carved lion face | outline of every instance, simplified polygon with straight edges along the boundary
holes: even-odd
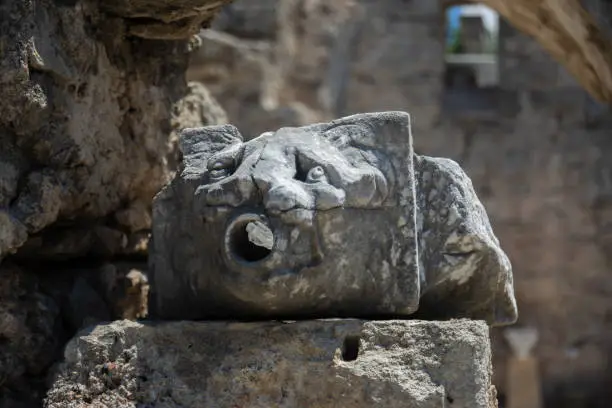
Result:
[[[408,114],[397,112],[353,115],[328,123],[269,132],[244,143],[237,129],[230,125],[185,130],[182,135],[183,171],[155,198],[153,241],[151,255],[153,314],[163,318],[283,318],[407,316],[417,311],[420,299],[426,307],[418,312],[435,317],[475,317],[502,324],[516,318],[510,265],[493,234],[487,217],[465,173],[453,162],[417,156],[413,153]]]
[[[388,182],[379,167],[386,158],[377,152],[353,147],[349,129],[341,128],[326,132],[309,131],[298,128],[285,128],[273,133],[268,133],[246,143],[235,142],[208,158],[203,183],[195,192],[203,206],[225,206],[236,207],[248,205],[263,205],[266,212],[277,214],[294,210],[327,210],[335,208],[379,208],[388,195]]]
[[[256,316],[299,316],[354,315],[357,308],[364,315],[413,311],[418,303],[418,277],[417,273],[412,154],[407,113],[356,115],[329,123],[297,128],[284,128],[244,143],[235,127],[228,125],[183,131],[182,144],[184,168],[180,177],[156,199],[158,210],[172,207],[174,214],[157,212],[156,225],[163,224],[155,240],[164,256],[155,263],[155,270],[163,263],[173,276],[164,285],[164,289],[177,285],[177,291],[198,293],[218,310],[212,311],[208,306],[207,314],[230,315],[240,308],[240,313]],[[213,302],[208,292],[218,298]]]

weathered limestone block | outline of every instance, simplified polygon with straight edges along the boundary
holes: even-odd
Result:
[[[407,316],[417,312],[421,318],[471,317],[495,325],[515,322],[516,312],[510,264],[493,233],[485,211],[474,192],[470,180],[454,161],[414,155],[408,114],[400,111],[357,115],[299,128],[284,128],[243,143],[237,128],[227,125],[184,130],[182,135],[183,171],[155,197],[153,216],[153,242],[150,255],[152,287],[151,315],[161,319],[364,317]]]
[[[65,357],[47,397],[46,408],[76,406],[139,407],[151,406],[177,407],[249,407],[253,408],[292,407],[331,407],[474,408],[495,408],[495,389],[491,384],[491,359],[487,325],[482,322],[459,320],[447,322],[400,321],[320,320],[321,321],[252,323],[200,322],[138,323],[130,321],[118,321],[83,331],[66,346]]]

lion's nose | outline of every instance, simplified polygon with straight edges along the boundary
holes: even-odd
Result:
[[[267,210],[274,211],[285,211],[296,208],[303,208],[310,209],[314,207],[314,201],[311,195],[299,185],[291,184],[286,184],[273,187],[264,195],[264,205]]]

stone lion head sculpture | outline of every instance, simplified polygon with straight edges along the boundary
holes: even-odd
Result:
[[[153,238],[151,246],[152,313],[159,318],[180,319],[226,318],[249,319],[339,317],[402,317],[413,315],[435,318],[470,317],[487,320],[492,324],[505,324],[516,321],[511,266],[493,233],[485,211],[465,173],[453,161],[419,156],[413,152],[409,115],[400,111],[352,115],[331,122],[268,132],[245,143],[236,127],[228,125],[183,130],[181,139],[182,167],[176,178],[159,193],[154,202]]]

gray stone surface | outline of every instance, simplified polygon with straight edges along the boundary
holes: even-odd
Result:
[[[142,323],[119,321],[85,330],[68,343],[64,362],[59,366],[45,405],[49,408],[90,406],[101,407],[246,407],[255,408],[292,407],[330,407],[475,408],[495,408],[495,389],[491,384],[491,359],[487,326],[482,322],[458,320],[446,322],[398,321],[320,320],[322,321],[250,323],[197,322]]]
[[[414,155],[408,114],[401,111],[357,115],[299,128],[283,128],[243,143],[237,129],[230,125],[184,130],[181,141],[184,169],[155,199],[153,218],[153,242],[150,255],[152,287],[151,315],[163,319],[406,316],[415,313],[428,318],[468,317],[485,320],[492,324],[508,324],[516,319],[511,266],[492,231],[486,213],[465,173],[452,161]]]

